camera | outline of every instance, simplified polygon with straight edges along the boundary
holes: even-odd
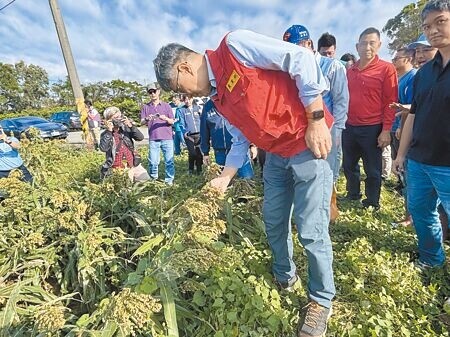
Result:
[[[112,119],[112,123],[114,127],[118,127],[119,128],[123,126],[124,124],[122,119]]]
[[[112,123],[114,127],[116,127],[120,128],[124,126],[124,121],[128,118],[125,116],[121,116],[123,117],[117,118],[112,119]]]
[[[157,113],[154,115],[158,118],[161,116],[159,115],[161,114]]]

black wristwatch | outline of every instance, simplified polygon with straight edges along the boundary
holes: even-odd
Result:
[[[324,110],[316,110],[309,114],[307,114],[307,118],[312,120],[317,121],[323,118],[324,118]]]
[[[12,142],[11,140],[5,140],[5,143],[9,145],[13,143]]]

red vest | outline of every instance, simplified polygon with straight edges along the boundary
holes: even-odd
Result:
[[[216,81],[217,93],[212,98],[217,109],[229,122],[240,130],[250,142],[267,151],[287,158],[306,150],[305,134],[308,123],[305,113],[305,109],[299,98],[296,84],[287,72],[245,67],[232,54],[227,46],[225,37],[216,51],[207,50],[207,55]],[[324,105],[326,123],[330,129],[333,122],[333,118]]]

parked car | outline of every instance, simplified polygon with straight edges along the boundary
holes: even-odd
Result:
[[[13,134],[16,138],[20,139],[22,135],[27,135],[31,127],[38,129],[40,133],[40,136],[44,139],[65,139],[68,135],[68,131],[67,127],[59,123],[50,122],[44,118],[38,117],[29,116],[25,117],[20,117],[0,120],[0,124],[7,135]]]
[[[49,120],[53,122],[60,123],[66,126],[68,129],[73,130],[78,130],[82,128],[82,126],[79,113],[75,111],[61,111],[52,114]]]

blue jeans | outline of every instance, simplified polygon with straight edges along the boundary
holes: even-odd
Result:
[[[165,183],[172,183],[174,179],[175,172],[174,157],[173,140],[150,140],[149,145],[149,175],[154,179],[158,179],[158,168],[160,161],[160,149],[162,150],[164,158],[165,164]]]
[[[338,129],[334,125],[331,130],[332,141],[332,145],[331,150],[327,157],[327,160],[333,173],[333,182],[336,183],[339,177],[339,173],[341,165],[342,153],[342,129]]]
[[[185,143],[185,142],[183,134],[181,130],[177,131],[175,131],[174,138],[174,151],[175,155],[180,155],[181,153],[181,144],[187,145]]]
[[[419,257],[420,261],[433,266],[439,266],[445,264],[445,254],[442,242],[442,230],[437,209],[439,199],[447,214],[450,214],[450,167],[427,165],[408,159],[407,167],[408,177],[407,187],[408,203],[408,209],[411,214],[418,239],[418,243]]]
[[[253,168],[250,161],[249,157],[247,155],[247,158],[245,162],[241,168],[239,168],[237,173],[239,178],[248,179],[252,179],[254,176]],[[227,156],[226,150],[214,150],[215,154],[215,160],[218,165],[223,166],[225,165],[226,159],[226,154]]]
[[[285,158],[267,152],[263,173],[264,183],[264,193],[263,214],[267,238],[273,254],[273,272],[277,280],[285,283],[296,274],[296,267],[293,261],[293,245],[291,227],[291,213],[293,208],[294,221],[297,227],[298,237],[306,252],[308,261],[308,283],[309,297],[324,307],[330,307],[331,301],[335,295],[335,289],[332,266],[333,256],[332,247],[328,229],[330,214],[330,205],[333,181],[330,167],[326,160],[316,159],[310,151],[306,150],[290,158]]]

